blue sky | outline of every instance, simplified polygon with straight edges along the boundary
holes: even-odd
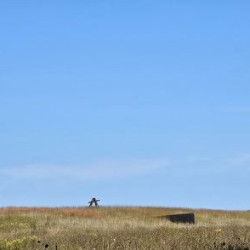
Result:
[[[101,199],[101,205],[166,206],[199,208],[250,209],[250,186],[248,182],[250,171],[250,62],[249,1],[162,1],[158,0],[100,1],[0,1],[0,193],[1,197],[0,206],[83,206],[92,196]]]

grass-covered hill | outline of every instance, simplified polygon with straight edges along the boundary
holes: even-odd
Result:
[[[44,249],[71,250],[90,249],[94,250],[105,249],[143,249],[147,250],[152,249],[221,249],[250,249],[250,211],[234,211],[196,210],[174,208],[130,207],[129,207],[102,207],[98,208],[4,208],[0,209],[0,250],[23,250]],[[160,219],[156,216],[179,213],[191,212],[195,213],[196,221],[195,225],[171,223],[163,218]]]

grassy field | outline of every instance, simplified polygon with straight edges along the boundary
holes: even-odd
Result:
[[[191,210],[185,209],[140,207],[104,207],[102,208],[5,208],[0,209],[0,250],[18,250],[47,249],[68,250],[93,249],[91,250],[108,249],[143,249],[147,250],[154,249],[158,250],[165,249],[250,249],[250,212],[237,212],[206,210],[192,210],[195,214],[196,218],[196,225],[177,224],[155,217],[161,215],[177,213],[190,212]]]

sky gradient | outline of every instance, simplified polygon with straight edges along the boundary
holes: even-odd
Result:
[[[94,1],[11,1],[0,1],[0,206],[85,206],[93,196],[101,200],[101,205],[165,206],[178,207],[230,209],[250,209],[249,193],[250,155],[250,62],[249,1],[151,1],[147,0],[125,1],[98,0]]]

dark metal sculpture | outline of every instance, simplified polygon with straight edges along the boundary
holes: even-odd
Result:
[[[100,206],[98,204],[98,203],[100,200],[95,199],[97,198],[92,198],[91,201],[87,202],[89,203],[89,207],[92,207],[94,205],[96,207]]]

